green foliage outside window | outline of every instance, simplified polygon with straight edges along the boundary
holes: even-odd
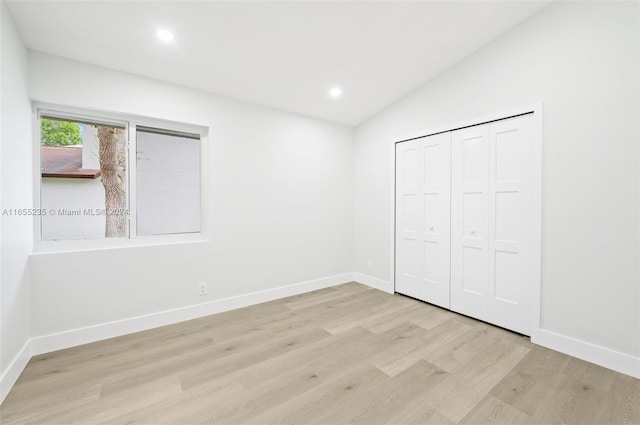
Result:
[[[82,144],[82,139],[79,125],[73,122],[45,119],[41,119],[41,141],[43,146],[65,146]]]

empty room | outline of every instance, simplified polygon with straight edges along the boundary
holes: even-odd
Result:
[[[190,424],[541,424],[640,424],[640,1],[258,1],[0,0],[0,425]]]

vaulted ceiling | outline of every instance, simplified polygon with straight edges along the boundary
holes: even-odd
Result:
[[[124,71],[321,119],[351,125],[360,123],[475,51],[544,7],[549,1],[296,1],[12,1],[8,3],[27,47],[39,51]],[[174,37],[171,42],[163,42],[156,36],[159,29],[170,31]],[[335,86],[342,88],[342,96],[333,99],[328,92]]]

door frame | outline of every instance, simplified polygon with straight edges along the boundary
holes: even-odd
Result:
[[[391,154],[391,174],[390,178],[391,186],[390,192],[391,220],[390,238],[391,256],[390,264],[392,292],[396,293],[396,275],[395,271],[396,257],[396,166],[396,144],[414,139],[425,137],[444,132],[452,131],[467,127],[479,125],[531,113],[533,114],[533,166],[534,174],[532,184],[533,195],[532,228],[532,246],[531,314],[531,340],[536,339],[540,331],[541,313],[541,302],[542,230],[542,120],[543,108],[542,101],[504,111],[466,120],[456,123],[428,129],[425,131],[415,132],[404,137],[392,140],[390,144]]]

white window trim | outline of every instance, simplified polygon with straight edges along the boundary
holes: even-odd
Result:
[[[34,154],[33,158],[34,204],[36,210],[41,209],[41,169],[40,146],[40,119],[42,115],[53,116],[72,120],[83,119],[94,122],[124,125],[127,131],[128,143],[127,165],[128,171],[127,204],[132,213],[129,222],[129,236],[124,238],[42,241],[41,216],[33,216],[34,236],[34,254],[39,254],[136,247],[203,242],[209,241],[209,190],[208,179],[209,127],[201,125],[190,124],[129,114],[113,113],[38,102],[33,102],[33,132]],[[131,167],[131,161],[135,156],[136,126],[152,127],[200,135],[200,233],[141,236],[136,235],[135,198],[135,167]]]

